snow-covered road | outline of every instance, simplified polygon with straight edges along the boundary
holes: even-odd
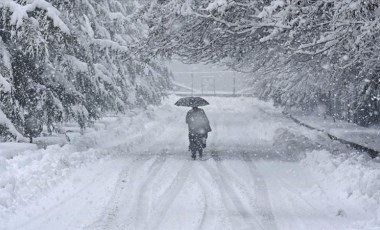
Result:
[[[321,183],[321,178],[298,159],[304,157],[304,153],[320,147],[321,142],[327,141],[316,133],[304,129],[282,116],[281,112],[268,104],[247,98],[207,98],[211,105],[205,109],[214,131],[210,134],[205,157],[201,160],[192,161],[187,150],[187,129],[184,119],[187,109],[171,106],[176,98],[169,98],[161,108],[149,114],[150,122],[141,125],[143,130],[129,136],[111,135],[114,140],[106,145],[92,146],[100,151],[118,151],[117,156],[87,163],[78,169],[73,169],[65,179],[47,192],[19,208],[7,216],[6,224],[2,225],[4,229],[180,229],[347,229],[371,229],[365,226],[371,219],[355,202],[343,200],[337,191]],[[131,137],[137,139],[132,147],[123,142],[129,142]]]

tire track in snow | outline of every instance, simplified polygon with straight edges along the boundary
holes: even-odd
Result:
[[[216,163],[217,170],[212,167],[207,163],[205,164],[201,164],[204,168],[208,172],[218,185],[219,190],[221,194],[223,204],[229,213],[228,212],[228,216],[233,226],[238,226],[237,229],[266,229],[262,225],[260,221],[253,215],[252,211],[247,208],[237,194],[236,190],[228,183],[235,180],[229,175],[226,168],[221,164],[222,159],[214,150],[211,154]],[[237,220],[236,217],[241,217]]]
[[[208,196],[205,191],[205,185],[201,184],[203,183],[199,181],[201,180],[200,177],[197,175],[196,175],[198,182],[200,185],[202,189],[202,194],[204,199],[204,203],[202,217],[199,226],[198,230],[199,229],[204,229],[204,226],[206,226],[206,220],[210,219],[209,218],[208,215],[210,212],[211,211],[209,205]],[[208,225],[210,226],[214,226],[215,223],[214,221],[214,224]]]
[[[146,177],[146,179],[139,190],[139,194],[137,200],[130,213],[133,215],[136,209],[135,224],[136,224],[134,229],[145,229],[144,227],[140,227],[145,224],[148,217],[149,211],[149,206],[151,198],[150,197],[149,192],[151,192],[151,189],[149,189],[152,185],[152,181],[157,177],[158,173],[163,167],[164,164],[166,160],[166,156],[163,152],[156,160],[149,170],[149,173]]]
[[[113,226],[114,229],[127,228],[127,223],[122,223],[123,226],[117,226],[116,220],[123,219],[123,217],[119,217],[121,213],[127,212],[125,217],[126,221],[133,219],[130,215],[136,213],[138,214],[133,217],[137,217],[133,224],[138,227],[140,227],[141,223],[144,223],[147,217],[148,207],[150,198],[147,192],[150,183],[155,179],[154,177],[162,167],[167,157],[166,151],[164,149],[147,171],[151,171],[148,176],[144,176],[146,180],[142,185],[142,187],[136,188],[130,191],[130,188],[134,188],[135,184],[140,184],[141,179],[138,174],[150,158],[140,159],[135,159],[129,170],[127,168],[121,172],[116,187],[104,213],[100,218],[88,227],[85,229],[112,229]],[[161,135],[167,131],[169,126],[165,126],[160,132],[153,132],[144,138],[140,135],[132,146],[140,145],[147,140],[154,140],[157,136]],[[113,147],[118,152],[131,152],[129,145],[125,142]],[[175,117],[167,119],[171,123],[179,121],[180,117],[176,116]],[[160,123],[158,122],[152,125],[149,129],[160,127]],[[130,200],[134,201],[139,200],[133,206],[129,205]],[[151,147],[154,143],[147,144]],[[134,197],[138,197],[135,200]]]
[[[103,213],[100,218],[90,225],[84,228],[89,230],[96,229],[106,229],[107,227],[112,221],[115,217],[118,212],[119,208],[119,202],[121,195],[126,187],[124,185],[127,180],[129,171],[129,168],[126,166],[119,174],[118,180],[116,184],[116,188],[115,188],[113,193],[104,212]],[[134,163],[135,161],[131,162]]]
[[[159,201],[157,205],[158,209],[157,214],[158,212],[158,216],[156,216],[154,220],[146,222],[145,228],[142,229],[159,229],[159,227],[164,219],[166,215],[166,214],[174,201],[182,189],[188,178],[194,163],[193,161],[185,161],[182,167],[178,172],[174,179],[172,181],[169,187],[159,199],[158,198]]]
[[[256,198],[255,204],[257,205],[257,214],[261,217],[261,221],[265,229],[271,229],[276,230],[277,228],[276,222],[273,214],[270,202],[269,197],[267,186],[264,178],[258,171],[249,154],[242,152],[244,153],[240,153],[243,159],[250,171],[254,180],[255,187],[254,187]]]
[[[133,197],[133,193],[137,191],[128,191],[131,187],[133,188],[135,183],[141,179],[137,176],[139,171],[144,170],[144,165],[147,164],[149,159],[134,159],[130,168],[128,164],[128,166],[120,172],[118,181],[115,188],[110,200],[103,214],[99,219],[85,229],[116,229],[125,228],[124,224],[123,222],[123,226],[119,226],[117,222],[120,215],[120,212],[127,208],[129,208],[127,202],[126,204],[125,199],[129,197]],[[160,169],[165,160],[162,159],[162,154],[157,157],[145,171],[155,171]],[[146,176],[146,180],[150,180],[152,175]],[[138,192],[142,189],[137,188]],[[143,182],[142,186],[145,184]]]
[[[202,190],[202,193],[204,197],[205,202],[201,221],[199,225],[200,230],[209,228],[209,226],[216,226],[218,221],[217,217],[219,216],[215,215],[211,217],[210,213],[222,213],[217,209],[217,205],[219,202],[218,200],[214,201],[214,205],[210,200],[214,198],[215,200],[215,198],[212,193],[212,187],[211,189],[209,185],[209,181],[205,180],[203,176],[198,173],[202,170],[200,165],[198,164],[194,167],[195,176]],[[203,164],[207,162],[205,162],[200,162],[200,164]]]

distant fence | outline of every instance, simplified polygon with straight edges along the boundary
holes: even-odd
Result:
[[[174,81],[171,82],[173,87],[169,94],[174,94],[180,96],[205,96],[228,97],[239,97],[243,96],[248,97],[253,97],[253,92],[252,94],[253,88],[245,88],[237,90],[236,77],[231,78],[232,80],[231,85],[232,83],[231,91],[227,90],[226,92],[225,89],[227,87],[224,87],[224,90],[218,90],[217,86],[217,77],[203,76],[200,77],[200,88],[194,87],[194,73],[217,73],[215,72],[176,72],[179,73],[191,74],[191,85],[189,86],[185,84]],[[204,80],[208,80],[212,80],[210,87],[206,87],[206,84]],[[221,73],[236,73],[233,71],[221,71]]]
[[[225,97],[253,97],[253,94],[251,93],[242,93],[224,92],[202,92],[204,93],[197,92],[191,93],[193,92],[183,92],[175,91],[171,91],[167,93],[169,94],[173,94],[179,96],[184,96],[182,97],[189,96],[195,96],[199,97],[206,96]]]

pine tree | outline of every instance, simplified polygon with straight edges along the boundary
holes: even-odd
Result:
[[[87,121],[97,119],[107,112],[123,112],[133,107],[140,106],[144,107],[148,104],[157,104],[170,84],[168,72],[155,60],[146,61],[140,54],[140,50],[133,48],[135,43],[145,36],[139,29],[144,28],[144,24],[132,18],[136,11],[137,2],[84,0],[80,1],[41,0],[21,1],[5,0],[0,3],[0,33],[1,37],[0,46],[1,56],[5,61],[0,63],[0,95],[1,99],[0,110],[4,112],[4,130],[11,130],[9,124],[15,125],[18,131],[26,135],[25,129],[27,125],[25,118],[33,114],[37,117],[38,121],[46,124],[50,133],[54,130],[55,123],[75,119],[82,126],[86,126]]]

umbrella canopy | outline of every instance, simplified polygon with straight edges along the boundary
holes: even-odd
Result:
[[[175,105],[180,106],[192,107],[196,107],[208,105],[210,104],[204,99],[200,97],[186,97],[179,99],[175,104]]]

